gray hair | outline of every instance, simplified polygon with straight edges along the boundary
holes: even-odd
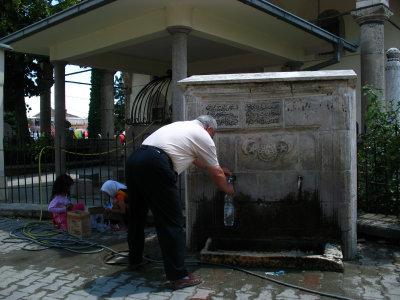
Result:
[[[215,131],[217,128],[217,123],[216,121],[212,116],[208,115],[202,115],[198,117],[197,116],[196,120],[200,121],[204,126],[213,128]]]

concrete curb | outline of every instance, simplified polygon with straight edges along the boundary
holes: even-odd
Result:
[[[357,224],[357,229],[359,233],[370,236],[379,237],[387,239],[396,240],[400,240],[400,222],[399,218],[393,215],[373,214],[363,214],[358,217]]]
[[[12,203],[0,203],[0,216],[7,217],[16,217],[27,218],[40,219],[41,214],[43,219],[52,219],[52,213],[47,210],[48,204],[43,204],[43,207],[39,204]],[[147,220],[147,224],[152,225],[154,224],[153,217],[150,211]],[[98,207],[96,206],[89,206],[85,208],[88,209],[91,207]]]
[[[51,219],[52,215],[47,209],[48,204],[44,204],[42,208],[40,204],[14,203],[0,203],[0,216],[11,217],[39,218],[42,211],[42,219]]]

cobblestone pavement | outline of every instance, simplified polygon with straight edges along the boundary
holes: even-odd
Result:
[[[0,299],[152,299],[171,299],[175,300],[184,299],[196,300],[207,299],[221,300],[226,299],[304,299],[311,300],[332,298],[309,293],[271,282],[236,270],[206,265],[187,265],[190,272],[203,276],[204,282],[197,286],[175,291],[165,288],[166,281],[162,265],[152,262],[136,272],[128,272],[124,266],[104,264],[103,258],[109,253],[105,250],[94,254],[78,254],[69,252],[63,249],[48,249],[40,251],[29,251],[21,249],[27,243],[9,239],[9,233],[29,220],[0,218]],[[354,299],[400,299],[400,246],[378,241],[365,240],[358,243],[359,253],[357,260],[346,262],[344,273],[338,272],[286,270],[283,275],[270,277],[292,284],[326,293]],[[94,232],[89,239],[98,243],[120,251],[126,249],[126,232],[110,232],[100,233]],[[158,243],[153,231],[150,227],[146,244],[146,253],[155,258],[159,257]],[[261,276],[267,271],[277,271],[266,269],[251,269]],[[191,258],[196,257],[196,253],[187,253]]]

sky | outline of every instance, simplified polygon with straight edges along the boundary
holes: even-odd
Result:
[[[90,70],[90,68],[81,68],[78,66],[71,65],[67,65],[65,69],[66,78],[65,91],[66,96],[65,99],[67,113],[74,115],[79,117],[86,118],[88,115],[90,96],[90,85],[79,84],[75,83],[69,83],[66,81],[71,81],[85,83],[90,83],[91,75],[90,71],[78,74],[72,75],[68,75],[68,74],[85,70]],[[32,108],[27,114],[28,118],[40,112],[40,97],[30,97],[32,98],[25,97],[25,102]],[[51,90],[51,106],[54,110],[54,85]]]

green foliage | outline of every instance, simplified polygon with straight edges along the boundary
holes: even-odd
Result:
[[[4,112],[13,112],[15,119],[11,124],[20,144],[29,139],[29,134],[28,130],[24,97],[39,96],[44,89],[49,89],[53,83],[52,79],[45,81],[37,79],[50,77],[42,72],[40,64],[44,60],[48,61],[50,58],[37,57],[29,54],[10,52],[7,51],[5,55]],[[46,0],[8,0],[4,1],[0,1],[0,37],[5,36],[32,24],[41,20],[65,8],[80,2],[80,0],[62,0],[58,1]]]
[[[5,155],[5,161],[6,165],[13,166],[20,165],[35,164],[39,162],[39,157],[42,150],[44,148],[41,159],[41,163],[54,163],[54,151],[52,147],[54,147],[54,140],[50,137],[46,137],[45,135],[41,135],[38,139],[35,140],[31,138],[27,140],[22,144],[17,145],[12,142],[5,141],[4,145]]]
[[[37,0],[11,0],[7,1],[0,1],[0,36],[4,36],[36,22],[48,16],[48,10],[50,6],[51,1]]]
[[[77,0],[59,1],[60,3],[56,5],[52,5],[52,0],[12,0],[10,1],[1,1],[0,8],[0,36],[4,36],[41,20],[58,11],[63,7],[77,3]],[[33,55],[10,52],[6,52],[5,72],[7,84],[5,84],[6,89],[5,93],[6,95],[5,99],[13,103],[12,95],[22,95],[22,93],[14,92],[23,88],[23,94],[29,97],[40,95],[41,88],[36,78],[42,75],[40,65],[43,60],[48,60],[48,58],[38,57]]]
[[[13,128],[16,126],[16,122],[15,111],[4,111],[4,122],[7,123]]]
[[[114,104],[114,126],[115,130],[121,132],[125,130],[125,105],[126,97],[124,83],[122,73],[120,73],[120,76],[115,76],[115,80],[114,82],[115,88],[115,92],[114,97],[117,101]]]
[[[97,138],[101,131],[101,92],[102,74],[100,70],[96,69],[92,69],[91,80],[91,85],[90,100],[88,118],[88,138]]]
[[[51,137],[47,137],[43,134],[36,140],[31,143],[29,148],[33,155],[35,162],[38,162],[40,154],[42,151],[42,155],[51,152],[49,151],[54,151],[53,148],[49,148],[54,146],[54,141]],[[44,158],[47,156],[43,157],[42,157],[41,161],[44,162]]]
[[[56,2],[52,0],[4,0],[0,2],[0,37],[2,37],[25,27],[61,11],[82,1],[83,0],[60,0]]]
[[[51,15],[61,11],[70,7],[77,4],[78,3],[84,1],[82,0],[59,0],[57,4],[50,6],[49,10],[49,14]],[[49,0],[48,1],[49,3],[53,3],[55,1]]]
[[[366,117],[366,123],[367,131],[359,136],[358,155],[358,169],[359,175],[358,182],[358,209],[362,211],[368,212],[390,214],[398,214],[400,206],[400,173],[400,157],[399,153],[400,145],[400,136],[399,132],[400,124],[400,102],[389,100],[385,101],[377,91],[366,87],[364,91],[368,96],[369,100]]]

